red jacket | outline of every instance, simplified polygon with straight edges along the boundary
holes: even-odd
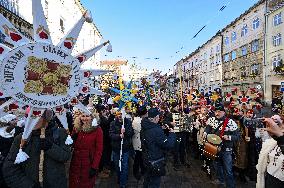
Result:
[[[78,134],[78,136],[74,144],[74,149],[72,158],[70,166],[69,177],[69,188],[93,188],[95,184],[95,177],[89,179],[89,172],[90,168],[98,169],[100,161],[102,155],[103,145],[103,133],[101,128],[97,127],[96,129],[88,133],[81,131]]]

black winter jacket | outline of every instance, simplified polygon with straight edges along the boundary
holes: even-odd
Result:
[[[140,134],[142,145],[142,152],[145,160],[151,161],[159,159],[163,157],[164,157],[164,152],[168,150],[173,148],[175,144],[176,136],[175,134],[170,132],[168,137],[164,134],[163,130],[159,125],[152,122],[147,118],[143,118],[141,124],[141,136]]]
[[[23,151],[27,153],[30,158],[27,160],[19,164],[14,164],[15,159],[19,150],[22,133],[15,138],[8,155],[4,163],[3,168],[3,172],[4,178],[8,186],[12,188],[17,188],[21,187],[26,188],[32,188],[36,184],[38,184],[39,178],[39,167],[41,150],[40,145],[40,131],[33,131],[27,142],[26,146],[24,147]],[[44,152],[43,175],[43,188],[67,188],[67,183],[65,167],[65,162],[69,160],[71,156],[71,150],[69,146],[65,145],[65,141],[67,136],[66,130],[61,128],[57,128],[56,131],[52,131],[52,134],[46,132],[46,138],[54,141],[50,149]],[[47,138],[51,136],[53,138]]]
[[[115,119],[112,123],[111,121],[110,130],[110,134],[112,150],[115,152],[120,152],[121,146],[121,139],[120,135],[121,133],[122,123]],[[134,134],[134,130],[133,130],[131,121],[129,119],[125,118],[125,126],[124,124],[125,130],[123,142],[123,152],[126,152],[132,149],[132,137]]]

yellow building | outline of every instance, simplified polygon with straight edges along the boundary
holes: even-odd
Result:
[[[266,15],[266,47],[264,75],[264,97],[266,102],[270,104],[273,98],[277,97],[277,95],[283,95],[280,91],[280,82],[284,80],[284,64],[283,60],[284,56],[284,50],[283,41],[282,37],[284,37],[284,0],[268,0],[268,11]]]

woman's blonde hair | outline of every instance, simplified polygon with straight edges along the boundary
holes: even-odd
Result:
[[[79,112],[75,112],[76,115],[74,115],[74,119],[73,124],[74,124],[74,128],[78,131],[82,130],[82,126],[83,124],[81,120],[81,117],[84,113],[80,111]],[[93,121],[94,118],[96,118],[96,119],[98,123],[99,124],[100,124],[100,120],[99,115],[95,110],[91,112],[93,113],[91,114],[90,115]],[[91,124],[90,126],[92,126]]]

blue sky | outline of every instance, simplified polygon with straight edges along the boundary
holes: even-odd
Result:
[[[174,64],[183,57],[191,52],[211,38],[219,30],[223,28],[259,0],[165,0],[81,0],[84,6],[92,11],[94,21],[102,34],[105,40],[110,40],[113,46],[113,53],[102,52],[101,59],[126,59],[131,63],[135,63],[150,70],[154,69],[158,69],[165,72],[173,67]],[[208,21],[210,22],[206,27],[196,38],[192,38]],[[218,11],[224,5],[228,6],[218,15]],[[183,45],[184,49],[180,50]]]

